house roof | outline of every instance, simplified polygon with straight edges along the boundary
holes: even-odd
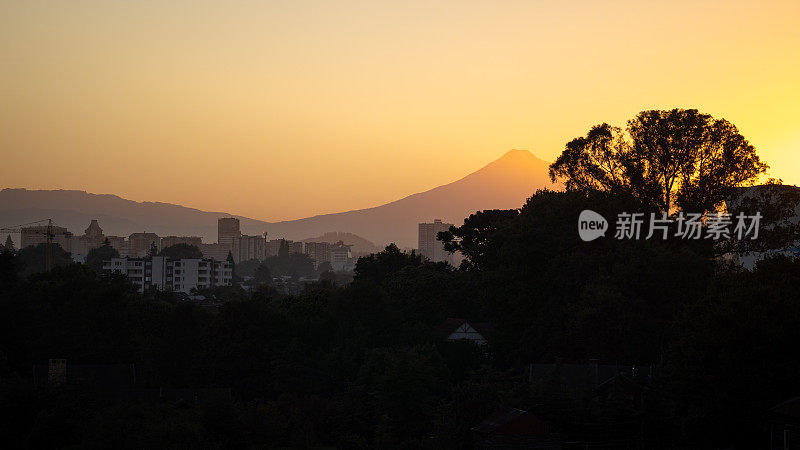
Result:
[[[494,329],[493,324],[486,322],[475,322],[460,318],[448,318],[437,327],[437,334],[444,337],[448,336],[455,331],[462,325],[465,323],[469,324],[473,329],[486,338],[493,333]]]
[[[795,418],[800,420],[800,397],[795,397],[770,408],[769,411],[775,413]]]

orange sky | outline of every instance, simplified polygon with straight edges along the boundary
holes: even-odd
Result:
[[[372,206],[458,179],[515,147],[528,149],[543,159],[554,160],[569,139],[584,134],[591,125],[605,121],[619,125],[642,109],[690,107],[733,121],[772,167],[770,174],[794,185],[800,181],[800,2],[674,1],[595,2],[543,1],[472,2],[286,1],[0,0],[0,187],[61,188],[116,194],[135,200],[155,200],[273,220]]]

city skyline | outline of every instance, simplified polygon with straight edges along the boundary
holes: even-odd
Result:
[[[2,4],[0,58],[7,63],[0,77],[0,135],[5,152],[0,174],[5,187],[36,189],[77,189],[118,195],[138,201],[163,201],[211,211],[225,210],[265,220],[281,220],[370,207],[452,181],[512,148],[528,149],[544,160],[553,161],[568,141],[600,122],[618,125],[644,109],[693,108],[732,121],[771,167],[768,175],[796,185],[800,180],[793,170],[799,164],[800,76],[800,33],[793,22],[800,11],[798,2],[685,2],[643,6],[637,2],[540,4],[508,2],[497,4],[418,2],[400,5],[348,3],[326,4],[236,2],[232,4],[80,1],[67,3],[9,2]],[[169,180],[171,190],[142,180]],[[213,179],[216,189],[204,188]]]

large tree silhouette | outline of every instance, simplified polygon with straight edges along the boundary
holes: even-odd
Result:
[[[625,130],[604,123],[591,128],[587,135],[570,141],[560,156],[550,167],[551,180],[562,179],[569,190],[585,190],[596,189],[612,192],[625,192],[633,195],[656,210],[667,211],[674,207],[697,212],[713,210],[738,186],[750,184],[769,167],[758,158],[753,146],[742,136],[734,125],[724,119],[715,119],[694,109],[644,110],[628,122]]]

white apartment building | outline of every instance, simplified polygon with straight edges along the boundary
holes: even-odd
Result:
[[[353,261],[351,251],[352,245],[347,245],[342,242],[344,241],[338,241],[337,243],[332,245],[329,251],[330,259],[330,263],[334,271],[344,271],[353,269]]]
[[[124,274],[138,287],[140,292],[153,288],[160,290],[169,290],[183,292],[189,295],[193,289],[200,289],[223,285],[231,285],[232,277],[232,265],[224,261],[218,261],[207,259],[172,259],[164,257],[157,256],[145,258],[114,258],[104,262],[103,269]]]

